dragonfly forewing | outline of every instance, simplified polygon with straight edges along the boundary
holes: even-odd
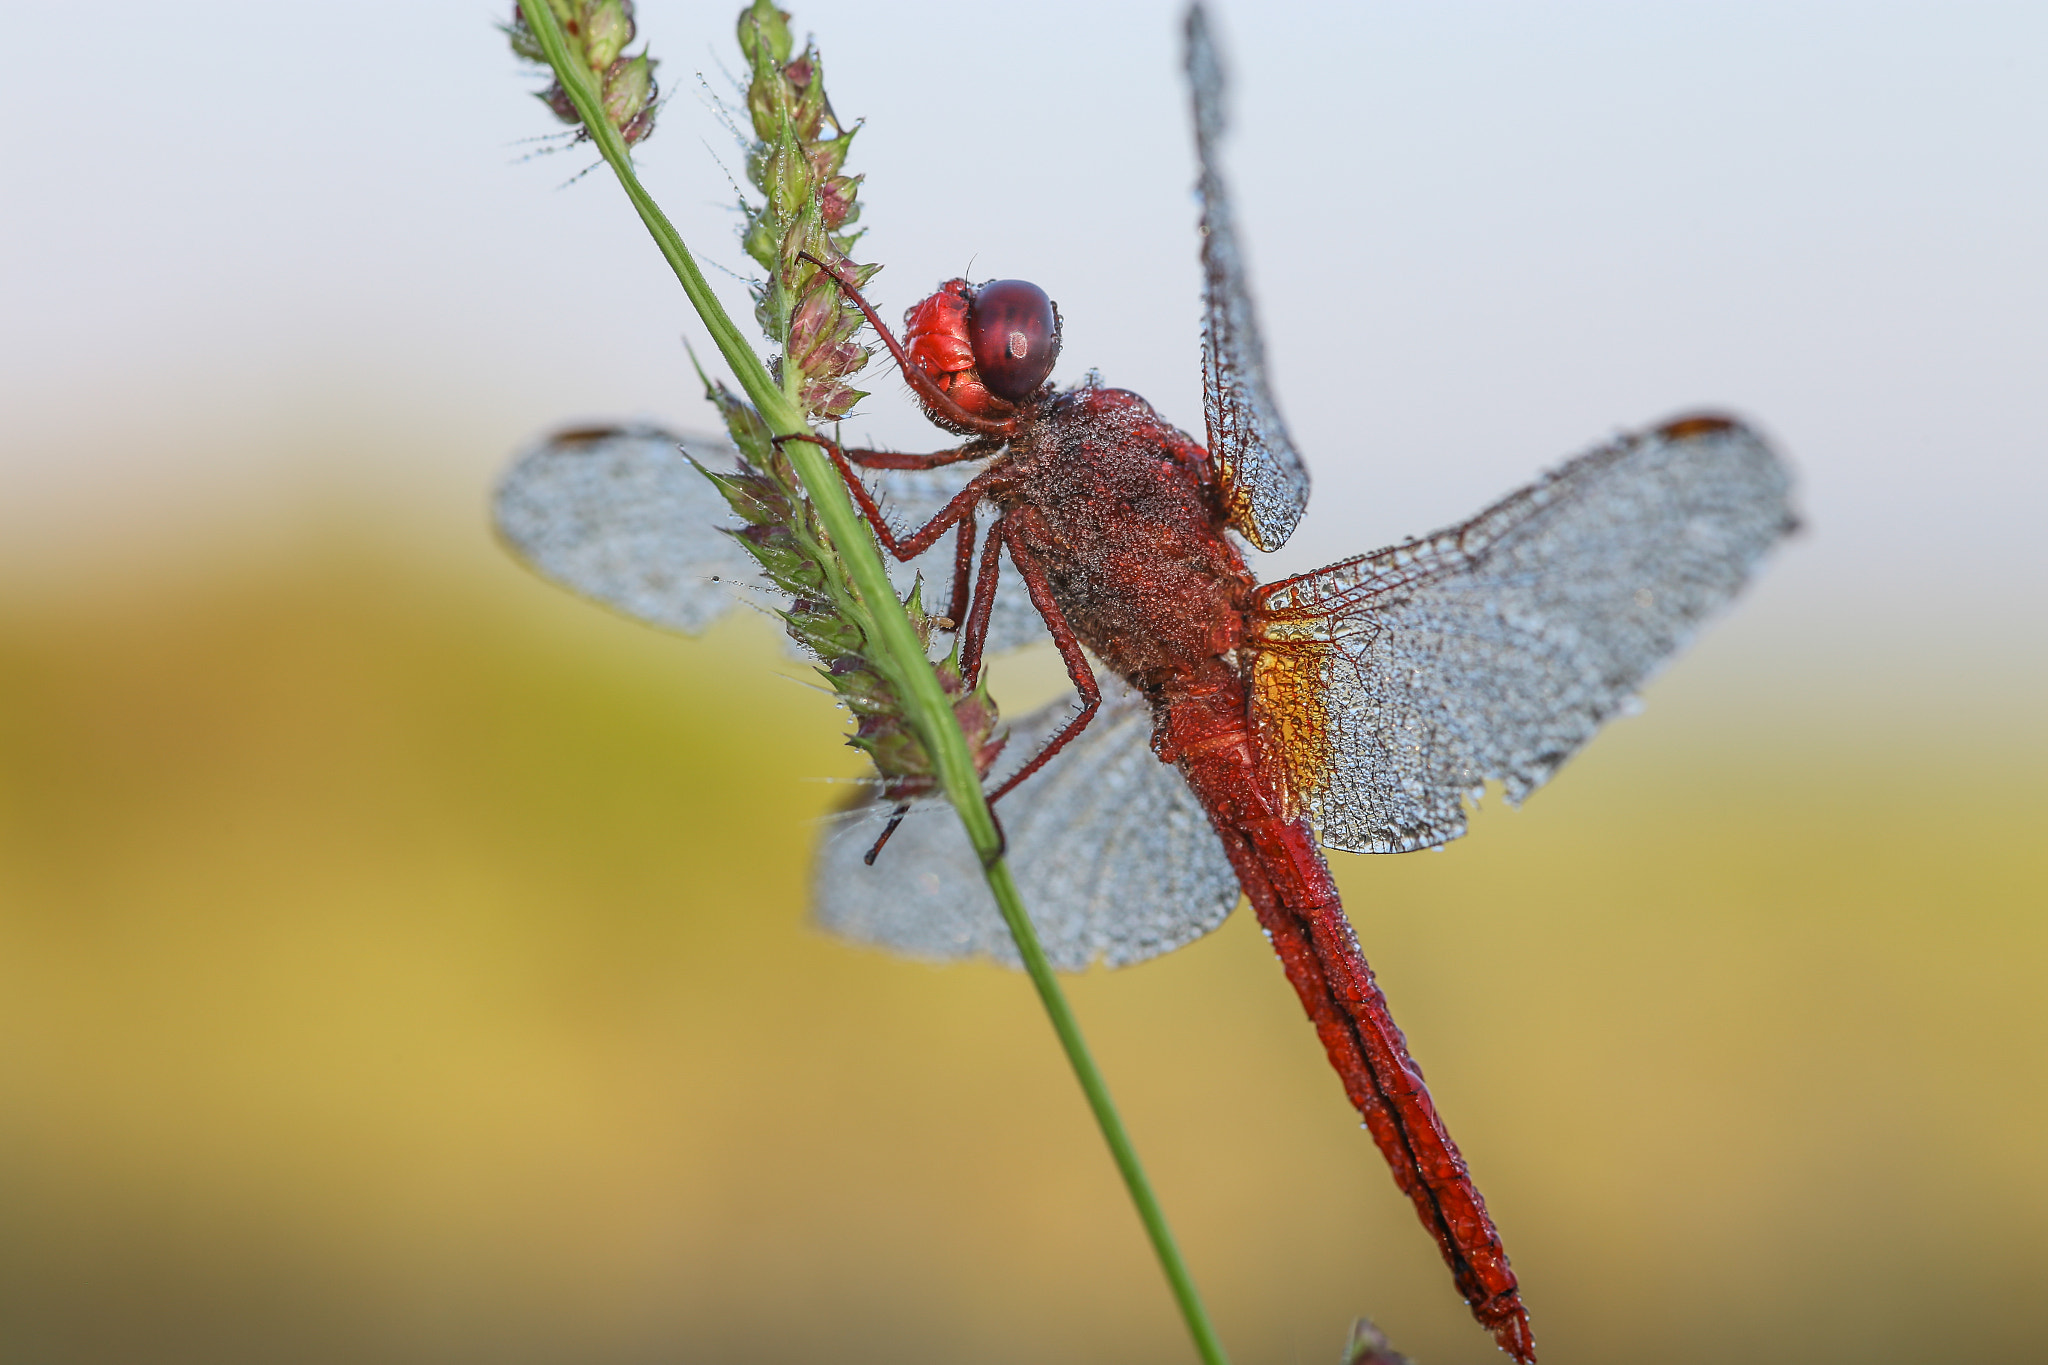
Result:
[[[1152,713],[1137,695],[1105,675],[1104,704],[1090,728],[996,806],[1008,840],[1008,859],[1025,905],[1053,966],[1063,971],[1137,963],[1183,946],[1219,926],[1239,901],[1239,886],[1217,835],[1177,769],[1159,761],[1150,746]],[[814,914],[821,927],[841,937],[931,961],[983,956],[1016,968],[1018,956],[957,818],[942,803],[912,812],[871,867],[861,861],[893,810],[887,801],[868,800],[832,824],[820,845],[814,872]],[[1072,703],[1063,700],[1015,722],[1008,750],[1015,764],[1030,756],[1072,715]]]
[[[1220,169],[1220,145],[1225,129],[1224,76],[1201,6],[1194,6],[1187,19],[1187,65],[1192,91],[1196,140],[1200,167],[1201,229],[1205,311],[1203,347],[1205,410],[1208,445],[1230,524],[1261,550],[1277,550],[1290,536],[1306,509],[1310,488],[1307,470],[1289,437],[1268,384],[1263,347],[1227,188]]]
[[[1441,844],[1466,832],[1465,802],[1494,778],[1515,804],[1542,783],[1607,720],[1630,705],[1637,689],[1748,580],[1761,557],[1794,527],[1788,471],[1756,435],[1735,423],[1700,417],[1582,455],[1456,528],[1264,588],[1255,614],[1252,702],[1260,763],[1313,820],[1324,843],[1357,852],[1397,852]]]
[[[564,432],[541,441],[514,460],[497,487],[493,514],[502,537],[519,556],[545,578],[644,622],[690,634],[704,630],[736,602],[735,584],[753,582],[757,568],[751,556],[719,528],[739,526],[722,495],[683,453],[718,471],[732,468],[736,452],[720,438],[682,437],[643,425]]]

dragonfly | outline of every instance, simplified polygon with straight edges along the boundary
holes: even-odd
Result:
[[[1754,430],[1726,415],[1685,415],[1579,454],[1458,525],[1282,581],[1259,584],[1242,548],[1278,549],[1308,509],[1310,480],[1275,402],[1219,152],[1225,129],[1220,55],[1199,6],[1186,29],[1201,207],[1205,445],[1172,426],[1139,396],[1090,379],[1061,390],[1049,381],[1061,339],[1058,309],[1030,283],[949,281],[907,312],[900,341],[850,281],[843,282],[934,424],[966,439],[930,455],[824,445],[907,584],[949,581],[963,672],[972,680],[986,656],[1051,635],[1077,695],[1013,723],[1006,771],[990,777],[1018,884],[1051,960],[1062,971],[1139,963],[1194,941],[1248,900],[1356,1110],[1441,1253],[1474,1317],[1517,1362],[1536,1360],[1528,1315],[1499,1233],[1358,944],[1322,849],[1391,854],[1441,846],[1467,832],[1467,809],[1493,780],[1515,806],[1554,775],[1748,580],[1795,524],[1788,468]],[[725,501],[681,452],[712,465],[725,447],[644,426],[563,431],[522,454],[497,489],[496,518],[505,541],[544,576],[646,622],[696,633],[731,606],[753,563],[729,535]],[[816,921],[846,939],[925,959],[1018,959],[957,821],[914,817],[873,857],[901,808],[876,794],[859,801],[822,837],[813,878]]]

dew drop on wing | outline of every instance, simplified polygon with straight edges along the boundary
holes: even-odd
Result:
[[[683,452],[684,446],[709,469],[732,469],[736,456],[721,438],[681,437],[647,425],[567,431],[535,443],[515,459],[500,480],[494,499],[494,519],[504,540],[530,567],[553,582],[648,624],[688,633],[701,632],[736,603],[728,580],[750,575],[752,558],[721,529],[737,525],[723,496]]]
[[[1063,971],[1136,963],[1179,947],[1217,927],[1236,905],[1240,892],[1223,847],[1179,773],[1152,754],[1150,708],[1111,675],[1103,675],[1104,704],[1093,725],[998,806],[1008,839],[1008,860],[1027,910],[1054,966]],[[893,807],[870,796],[833,824],[821,840],[813,875],[815,919],[832,934],[913,957],[939,960],[980,957],[1018,967],[1014,944],[993,902],[959,821],[942,802],[913,811],[872,868],[860,860]],[[1020,765],[1074,713],[1070,698],[1015,721],[1007,752]]]
[[[1759,561],[1792,527],[1789,472],[1754,434],[1726,420],[1629,438],[1575,459],[1460,526],[1262,589],[1260,638],[1286,647],[1254,650],[1255,722],[1266,732],[1294,735],[1299,742],[1269,745],[1275,777],[1302,800],[1326,845],[1361,852],[1393,852],[1446,842],[1466,832],[1462,796],[1483,779],[1499,779],[1511,806],[1528,797],[1608,719],[1632,705],[1639,689],[1748,580]]]
[[[1262,550],[1277,550],[1287,540],[1306,509],[1311,484],[1306,467],[1291,442],[1268,379],[1257,316],[1220,157],[1220,143],[1226,127],[1223,69],[1204,15],[1198,6],[1190,8],[1187,24],[1187,68],[1192,96],[1199,168],[1198,197],[1202,206],[1201,251],[1204,279],[1203,373],[1205,419],[1211,463],[1228,504],[1231,528]]]

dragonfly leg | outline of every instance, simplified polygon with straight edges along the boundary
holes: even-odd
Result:
[[[863,863],[868,866],[873,866],[883,848],[908,814],[911,808],[907,802],[896,806],[883,830],[869,850],[863,856]]]
[[[799,258],[810,262],[835,283],[860,310],[897,363],[904,378],[924,402],[945,414],[948,420],[967,430],[998,437],[1008,437],[1018,428],[1018,418],[998,421],[976,416],[965,411],[912,360],[856,286],[823,261],[807,252],[799,252]]]
[[[923,454],[856,448],[843,448],[843,452],[852,463],[865,468],[922,471],[989,457],[1001,449],[1002,442],[994,439],[978,439],[960,447]]]
[[[884,847],[912,808],[906,803],[896,807],[882,832],[873,845],[863,856],[863,864],[873,866]],[[983,862],[986,867],[1007,854],[1007,835],[998,816],[991,810],[990,814],[997,838],[995,849]]]
[[[1039,561],[1023,543],[1014,519],[1006,516],[991,532],[992,543],[1000,536],[1062,656],[1070,676],[1082,700],[1081,710],[1026,763],[988,797],[992,804],[1040,768],[1087,726],[1101,706],[1101,693],[1094,674],[1077,637],[1053,597],[1051,586]]]
[[[1000,463],[975,476],[930,522],[905,539],[899,540],[892,531],[874,499],[836,442],[808,432],[774,437],[777,447],[790,440],[814,444],[826,451],[882,545],[900,561],[909,561],[932,547],[947,530],[972,513],[976,505],[1010,476]]]
[[[946,613],[953,629],[958,631],[964,623],[964,613],[968,610],[970,587],[973,571],[976,519],[973,509],[960,519],[956,542],[954,579],[951,588]]]
[[[998,583],[1000,550],[1004,542],[1004,522],[1000,518],[991,528],[984,550],[979,574],[975,581],[972,603],[959,639],[961,644],[961,672],[965,686],[971,690],[977,683],[984,645]],[[972,545],[964,540],[958,572],[964,574]],[[956,578],[956,594],[961,581]],[[971,517],[964,525],[972,526]]]

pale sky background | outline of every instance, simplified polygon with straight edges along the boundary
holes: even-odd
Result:
[[[2037,656],[2048,611],[2048,365],[2048,6],[2034,4],[1244,4],[1216,5],[1234,76],[1233,172],[1280,399],[1318,483],[1307,522],[1267,573],[1299,570],[1454,520],[1613,431],[1705,406],[1753,417],[1798,467],[1812,532],[1777,562],[1741,618],[1752,641],[1859,639],[1873,661],[1919,659],[1965,679]],[[13,15],[0,254],[0,571],[13,595],[78,574],[143,572],[216,541],[288,540],[342,508],[482,554],[488,480],[519,442],[566,419],[637,416],[706,425],[678,339],[704,334],[607,173],[563,185],[593,159],[579,150],[522,163],[521,139],[553,130],[492,24],[505,5],[396,3],[176,6],[155,2],[30,8]],[[1066,382],[1093,365],[1200,435],[1195,228],[1176,4],[818,3],[795,15],[823,44],[835,107],[868,123],[855,151],[885,317],[955,273],[1036,279],[1063,305]],[[696,77],[726,92],[735,5],[643,0],[639,15],[671,100],[640,158],[644,175],[708,266],[741,267],[725,167],[739,162]],[[912,449],[942,444],[881,373],[854,432]]]

